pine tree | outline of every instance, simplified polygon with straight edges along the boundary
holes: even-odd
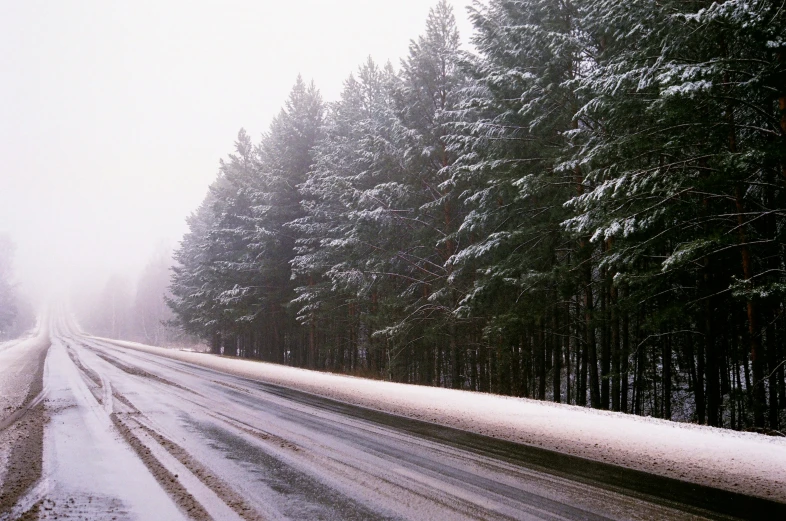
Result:
[[[772,108],[779,60],[771,42],[779,41],[783,14],[769,2],[668,3],[653,11],[647,2],[586,4],[586,27],[598,46],[597,65],[585,86],[595,96],[582,112],[597,124],[586,129],[586,145],[576,157],[592,170],[588,178],[595,190],[574,199],[580,214],[569,223],[576,232],[592,234],[594,241],[614,241],[603,263],[616,268],[635,299],[650,302],[661,311],[649,322],[651,332],[685,329],[702,333],[696,373],[697,419],[719,426],[721,397],[728,385],[723,367],[729,354],[723,326],[745,320],[753,371],[752,399],[755,425],[764,426],[764,397],[761,306],[770,317],[779,306],[769,299],[780,291],[777,273],[779,242],[777,209],[783,191],[776,181],[783,154],[772,147],[774,136],[782,134],[778,112]],[[726,295],[731,291],[745,301],[745,315]],[[688,313],[687,320],[670,319],[675,304]],[[672,360],[663,355],[664,375]],[[770,422],[777,426],[777,413],[773,413]],[[662,303],[668,294],[672,306]]]
[[[474,289],[462,303],[463,312],[493,317],[486,328],[488,341],[500,347],[495,355],[506,369],[504,374],[489,375],[503,391],[546,398],[548,369],[553,368],[554,388],[558,388],[564,347],[563,338],[572,336],[569,328],[584,329],[577,403],[583,403],[588,370],[593,407],[601,407],[595,335],[592,250],[584,238],[574,245],[560,225],[569,215],[563,204],[577,190],[585,190],[580,167],[557,167],[572,147],[571,135],[581,123],[574,115],[581,102],[577,88],[585,58],[573,4],[551,1],[499,1],[476,6],[471,15],[477,31],[472,40],[480,54],[468,63],[475,82],[467,89],[454,140],[463,152],[454,176],[455,182],[477,187],[463,196],[470,209],[461,228],[479,238],[457,255],[457,262],[479,270]],[[571,324],[568,319],[571,299],[584,310],[583,324]],[[538,380],[529,379],[531,367]]]
[[[358,360],[365,360],[378,370],[382,368],[382,354],[379,349],[370,354],[374,308],[373,297],[384,274],[388,249],[381,239],[391,236],[390,196],[401,192],[395,181],[395,155],[391,153],[392,102],[389,91],[393,77],[392,68],[381,69],[370,59],[359,69],[357,79],[353,75],[346,81],[340,100],[330,106],[324,129],[324,137],[315,148],[315,164],[306,181],[300,187],[305,215],[289,224],[299,235],[297,256],[292,263],[295,274],[304,283],[297,289],[300,320],[311,328],[319,321],[320,325],[333,324],[326,334],[325,356],[329,358],[329,365],[337,369],[358,369]]]
[[[216,352],[410,382],[536,397],[595,407],[736,428],[779,428],[786,400],[783,340],[786,336],[784,222],[786,171],[786,35],[781,4],[765,0],[709,2],[490,0],[472,9],[476,55],[461,52],[451,8],[442,0],[430,12],[424,35],[413,41],[398,73],[369,61],[346,81],[340,99],[324,108],[316,89],[299,78],[284,108],[256,148],[243,131],[201,208],[189,219],[190,230],[177,251],[170,303],[183,329],[210,340]]]
[[[406,321],[417,322],[415,336],[424,338],[413,355],[421,361],[422,380],[429,384],[443,379],[456,389],[464,386],[464,359],[470,338],[469,331],[461,331],[454,312],[464,291],[459,277],[454,276],[452,265],[454,256],[463,245],[458,230],[463,215],[458,198],[458,193],[450,174],[457,155],[449,148],[450,123],[460,100],[460,93],[467,80],[459,62],[459,37],[453,12],[449,4],[443,0],[429,11],[425,34],[410,44],[409,55],[403,62],[395,95],[397,117],[395,131],[406,183],[412,196],[397,212],[403,228],[407,230],[401,250],[403,275],[410,281],[405,291],[410,300]],[[440,362],[444,359],[450,369],[447,378],[443,378]]]
[[[209,248],[210,234],[216,226],[216,216],[214,207],[226,181],[220,173],[219,176],[211,186],[202,204],[187,220],[189,230],[173,254],[175,264],[172,268],[171,283],[169,287],[171,294],[166,300],[176,317],[173,322],[186,333],[208,340],[213,353],[221,353],[221,331],[228,326],[221,318],[220,312],[216,305],[218,292],[214,288],[214,279]]]

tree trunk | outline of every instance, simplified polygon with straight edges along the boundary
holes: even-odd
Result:
[[[571,370],[571,338],[570,331],[571,333],[570,320],[570,304],[568,303],[566,307],[566,319],[568,322],[565,328],[567,334],[564,339],[565,358],[566,394],[565,403],[571,404],[572,393]]]
[[[448,328],[450,348],[451,366],[451,384],[453,389],[460,389],[463,385],[461,378],[461,362],[459,348],[456,340],[455,323],[451,320]]]
[[[601,351],[600,355],[601,375],[601,409],[608,410],[610,403],[610,359],[611,355],[610,342],[608,331],[608,320],[609,306],[608,289],[609,287],[608,274],[605,268],[601,270],[601,285],[600,290],[601,306],[600,315],[602,318],[602,322],[600,326],[601,332]]]
[[[618,292],[617,288],[612,282],[610,290],[611,326],[611,354],[612,366],[611,370],[612,386],[612,409],[619,412],[621,408],[620,400],[621,384],[621,371],[619,341],[619,332],[620,326],[619,313],[617,308]]]
[[[781,132],[781,136],[783,139],[784,146],[786,146],[786,74],[781,76],[779,83],[780,85],[780,92],[778,95],[778,109],[780,112]],[[780,63],[782,67],[785,61],[786,63],[786,53],[781,50],[777,55],[779,64]],[[781,165],[781,174],[786,181],[786,160]]]
[[[212,354],[221,354],[221,337],[219,331],[214,331],[211,336],[211,340],[210,345]]]
[[[485,344],[481,344],[478,350],[479,379],[479,390],[482,392],[490,392],[488,369],[488,348]],[[439,351],[438,356],[439,358]]]
[[[584,343],[579,343],[580,351],[580,356],[577,362],[578,378],[577,405],[584,406],[587,404],[587,395],[588,349],[588,345],[585,341]],[[576,307],[578,316],[581,316],[581,309],[578,298],[577,300]],[[586,335],[583,331],[577,331],[577,339],[583,334],[585,340],[586,340]],[[586,321],[584,318],[581,323],[586,327]]]
[[[707,423],[711,426],[718,426],[719,422],[719,400],[720,396],[719,381],[719,372],[717,364],[717,355],[715,345],[715,331],[713,323],[713,299],[707,298],[705,306],[705,330],[706,382],[706,395]]]
[[[778,363],[776,351],[777,342],[776,335],[777,313],[773,318],[772,322],[767,328],[767,355],[769,396],[769,427],[774,430],[779,430],[779,419],[778,414],[779,410],[778,397],[778,384],[777,371],[776,367]]]
[[[538,400],[545,400],[546,390],[546,343],[545,324],[543,319],[541,318],[539,322],[538,331],[536,350],[537,354],[538,374]]]
[[[469,350],[470,361],[470,386],[471,390],[476,391],[480,391],[478,364],[479,364],[478,357],[478,347]]]
[[[601,403],[597,348],[593,320],[593,293],[591,283],[591,273],[589,264],[588,263],[585,274],[585,309],[586,339],[589,375],[590,394],[591,406],[596,409],[601,408]]]
[[[631,411],[628,406],[629,384],[629,359],[630,355],[629,332],[629,317],[627,312],[623,315],[622,328],[622,343],[621,366],[621,385],[620,410],[626,413]]]
[[[646,361],[646,349],[642,347],[641,326],[644,305],[639,307],[639,315],[636,322],[636,347],[635,367],[634,392],[635,396],[634,403],[634,412],[637,416],[642,414],[643,388],[644,372]]]
[[[663,391],[663,418],[670,420],[672,415],[671,410],[671,392],[672,366],[671,362],[672,354],[672,340],[671,335],[667,335],[664,339],[663,344],[662,362],[663,368],[663,381],[662,385]]]
[[[754,422],[756,427],[764,427],[765,418],[764,411],[766,404],[766,399],[764,385],[764,378],[761,355],[761,335],[755,302],[750,298],[746,300],[750,353],[750,357],[753,368],[753,400]],[[750,283],[753,279],[753,270],[751,254],[747,242],[744,213],[743,192],[743,187],[739,183],[735,189],[735,202],[738,218],[738,230],[743,276],[744,280]]]
[[[554,314],[554,331],[552,335],[552,347],[553,359],[552,364],[553,380],[552,384],[553,396],[553,401],[557,403],[561,403],[561,383],[562,349],[562,340],[559,334],[560,329],[559,314],[560,307],[556,307]]]

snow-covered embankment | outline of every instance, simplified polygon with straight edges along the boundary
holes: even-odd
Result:
[[[720,429],[532,400],[438,388],[393,383],[299,369],[261,362],[155,347],[129,342],[100,339],[117,345],[206,367],[236,375],[303,391],[348,403],[490,436],[701,484],[786,502],[786,439]]]

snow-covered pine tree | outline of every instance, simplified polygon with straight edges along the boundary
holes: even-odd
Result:
[[[297,187],[305,182],[313,163],[313,148],[321,137],[324,108],[322,99],[313,82],[308,86],[299,75],[284,107],[272,123],[257,149],[259,160],[259,176],[250,194],[253,203],[256,232],[253,242],[256,254],[255,269],[261,275],[270,322],[273,327],[275,340],[282,355],[281,359],[294,364],[316,367],[319,361],[316,349],[316,331],[312,324],[304,338],[289,306],[295,295],[294,288],[299,285],[294,279],[290,263],[296,255],[295,246],[300,234],[287,224],[303,217],[302,196]]]
[[[366,360],[366,367],[376,371],[386,365],[388,377],[421,383],[448,383],[460,388],[464,373],[461,352],[466,349],[452,313],[458,299],[449,263],[456,250],[459,209],[448,176],[454,157],[447,147],[448,119],[464,77],[458,66],[459,41],[452,9],[442,1],[430,12],[425,35],[411,43],[409,56],[403,61],[401,73],[396,78],[390,66],[380,70],[370,59],[346,84],[341,100],[332,106],[326,127],[326,138],[317,148],[317,165],[302,189],[308,216],[290,224],[305,233],[295,264],[309,283],[300,287],[301,320],[310,321],[321,315],[320,323],[345,326],[347,334],[329,332],[328,352],[334,366],[355,367],[356,358]],[[347,317],[336,316],[334,309],[347,311]]]
[[[378,373],[393,379],[560,400],[603,408],[740,428],[780,425],[786,401],[784,279],[784,192],[786,176],[786,92],[782,3],[762,0],[710,2],[491,0],[474,4],[476,56],[460,57],[451,11],[443,1],[430,14],[425,35],[413,42],[399,74],[368,62],[346,84],[341,99],[330,107],[321,139],[321,101],[300,79],[286,106],[244,167],[240,147],[225,165],[208,201],[191,219],[191,229],[177,253],[172,302],[183,325],[228,350],[296,365]]]
[[[458,230],[463,214],[457,191],[450,176],[456,153],[449,149],[448,136],[451,132],[449,125],[466,81],[466,75],[460,67],[460,40],[452,7],[445,0],[441,0],[429,13],[424,34],[411,42],[408,56],[403,61],[395,94],[397,118],[394,129],[405,177],[401,180],[408,185],[412,198],[399,208],[398,216],[401,228],[406,230],[399,253],[398,269],[408,282],[402,296],[408,301],[405,321],[393,327],[408,330],[410,336],[421,340],[407,339],[410,349],[410,356],[419,368],[418,381],[429,384],[436,382],[458,388],[464,387],[466,356],[477,343],[470,330],[461,330],[454,312],[463,293],[460,287],[461,279],[454,276],[452,266],[453,258],[462,245]]]
[[[770,425],[777,429],[777,376],[765,383],[763,367],[766,363],[776,370],[778,325],[782,279],[782,242],[779,208],[783,208],[782,147],[772,146],[784,135],[777,103],[783,70],[778,51],[783,44],[783,12],[774,2],[666,2],[653,9],[650,2],[584,2],[583,25],[597,46],[596,67],[584,83],[591,100],[582,110],[582,116],[596,123],[583,129],[587,144],[574,158],[585,166],[595,190],[576,197],[572,204],[580,213],[567,224],[578,233],[591,234],[595,242],[613,243],[603,262],[619,272],[618,281],[628,287],[644,329],[635,362],[637,367],[660,358],[663,391],[658,413],[670,417],[673,347],[680,348],[679,356],[689,360],[697,421],[720,425],[722,396],[730,392],[736,372],[737,389],[745,388],[753,406],[753,424],[764,426],[765,384],[770,390]],[[644,375],[636,371],[634,412],[641,412]],[[753,372],[748,376],[748,355],[727,341],[744,333]],[[737,399],[728,421],[742,424],[744,403]],[[745,367],[746,385],[740,386],[739,366]],[[728,298],[733,292],[742,302]]]
[[[212,353],[221,353],[221,331],[231,326],[221,319],[221,313],[216,304],[218,292],[215,288],[215,279],[210,250],[210,235],[217,226],[215,207],[218,195],[222,193],[227,183],[220,172],[199,208],[187,220],[189,230],[173,253],[174,263],[169,287],[171,295],[165,299],[175,315],[172,324],[181,328],[184,332],[206,340],[210,343]]]
[[[563,230],[560,223],[570,215],[563,205],[577,190],[586,190],[580,168],[556,168],[572,147],[572,135],[582,123],[574,117],[582,102],[576,87],[588,61],[573,3],[545,0],[494,0],[486,4],[476,3],[471,15],[476,31],[473,40],[479,55],[468,60],[474,83],[466,89],[453,140],[462,153],[454,174],[455,183],[475,187],[462,195],[470,209],[462,225],[462,231],[475,237],[474,243],[456,254],[457,268],[478,270],[474,288],[461,303],[462,313],[491,317],[485,331],[492,359],[481,361],[482,380],[494,391],[546,398],[547,375],[551,370],[553,399],[561,400],[561,368],[569,347],[565,339],[584,337],[573,346],[576,353],[576,402],[583,405],[586,394],[586,375],[589,371],[592,406],[601,407],[595,335],[594,290],[593,249],[583,237],[579,245]]]
[[[307,86],[299,76],[284,107],[258,146],[254,147],[246,131],[239,131],[234,153],[221,163],[219,176],[202,206],[189,221],[190,232],[174,255],[178,265],[173,268],[170,305],[178,316],[178,321],[186,331],[210,339],[213,350],[233,355],[250,356],[302,365],[316,363],[313,350],[305,351],[304,340],[287,306],[294,296],[290,262],[294,256],[295,234],[286,224],[302,215],[298,185],[304,181],[311,164],[311,149],[319,136],[322,120],[322,101],[314,85]]]
[[[259,176],[254,147],[248,134],[241,128],[235,143],[235,151],[219,164],[223,181],[214,188],[216,201],[213,206],[215,225],[208,237],[208,250],[210,257],[212,282],[216,295],[215,305],[220,309],[221,321],[228,325],[222,336],[224,352],[231,355],[260,356],[255,351],[253,340],[255,321],[264,308],[267,301],[262,278],[257,266],[258,250],[255,246],[255,239],[258,232],[255,217],[255,203],[253,192]]]
[[[305,215],[288,225],[299,234],[298,255],[292,262],[293,270],[301,283],[295,303],[300,308],[299,319],[310,327],[316,323],[322,332],[322,346],[328,365],[336,369],[380,371],[386,365],[384,346],[369,337],[381,322],[380,304],[376,296],[380,291],[391,253],[384,241],[401,234],[394,227],[390,204],[403,193],[391,136],[393,120],[391,88],[395,78],[391,67],[381,69],[370,59],[358,69],[357,77],[351,76],[346,80],[340,100],[330,105],[324,128],[324,137],[315,148],[315,164],[306,181],[300,187]]]

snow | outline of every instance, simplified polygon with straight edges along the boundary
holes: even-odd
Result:
[[[36,338],[40,335],[37,329],[33,332],[31,332],[19,338],[14,339],[3,342],[0,342],[0,352],[6,351],[31,339]]]
[[[521,443],[742,493],[786,501],[786,439],[584,408],[525,399],[447,389],[393,383],[318,372],[266,363],[148,346],[131,342],[101,339],[106,342],[237,375],[315,394],[343,402]]]
[[[57,513],[72,512],[90,518],[100,512],[113,512],[120,517],[135,519],[186,519],[131,449],[116,433],[109,416],[110,405],[97,403],[60,341],[54,340],[46,360],[45,383],[47,390],[47,409],[51,418],[44,435],[43,476],[42,483],[31,492],[31,502],[45,498],[55,508],[62,509]]]
[[[662,92],[662,96],[666,97],[679,95],[694,96],[703,91],[708,91],[713,87],[712,82],[704,80],[692,82],[687,82],[669,87]]]

